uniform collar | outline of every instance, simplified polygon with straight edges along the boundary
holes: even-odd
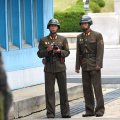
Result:
[[[57,33],[55,36],[49,35],[50,40],[56,40],[58,37]]]
[[[85,33],[84,31],[83,35],[86,36],[90,36],[92,31],[91,29],[88,33]]]

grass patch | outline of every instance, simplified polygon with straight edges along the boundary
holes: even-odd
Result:
[[[78,0],[54,0],[54,12],[62,12],[71,7],[75,5],[77,1]]]
[[[102,14],[104,12],[114,12],[114,0],[104,0],[106,5],[104,5],[106,6],[102,8],[101,10]]]

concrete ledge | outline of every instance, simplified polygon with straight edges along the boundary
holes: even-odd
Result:
[[[13,91],[14,101],[13,105],[11,109],[10,115],[10,119],[23,117],[31,114],[35,112],[37,112],[45,109],[46,108],[45,101],[45,95],[44,84],[40,85],[39,85],[31,87],[25,88],[18,90]],[[81,84],[72,83],[68,83],[67,85],[68,87],[67,91],[68,90],[69,101],[82,97],[83,97],[83,94]],[[56,105],[60,104],[59,99],[59,94],[57,85],[55,85],[56,104]]]
[[[44,83],[44,70],[43,72],[44,66],[40,66],[40,67],[31,68],[20,70],[22,69],[14,71],[9,71],[7,72],[8,80],[9,85],[12,90],[24,88],[27,86],[32,86],[37,84],[41,84]]]
[[[68,38],[76,38],[77,36],[78,35],[82,32],[61,32],[63,33],[58,33],[58,34]]]

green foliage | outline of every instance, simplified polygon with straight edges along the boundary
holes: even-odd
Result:
[[[105,6],[105,1],[103,0],[90,0],[90,10],[94,13],[98,13],[102,10],[100,9]]]
[[[81,31],[79,24],[80,20],[80,19],[85,13],[83,5],[83,1],[82,0],[78,0],[76,4],[71,7],[67,9],[63,12],[55,12],[54,15],[55,18],[58,19],[61,25],[61,30],[60,28],[59,32],[77,32]]]
[[[93,13],[99,13],[100,12],[100,8],[99,5],[94,2],[90,2],[90,8]]]
[[[84,9],[83,5],[84,7],[83,2],[82,0],[77,0],[76,4],[69,8],[64,11],[67,12],[81,12],[79,13],[83,12],[81,13],[85,12]]]
[[[77,12],[61,12],[59,13],[55,13],[55,19],[56,17],[59,21],[61,25],[61,30],[60,28],[59,32],[77,32],[81,31],[79,23],[80,21],[81,16],[85,13],[81,12],[83,13]]]
[[[99,6],[100,7],[104,7],[105,5],[105,1],[103,0],[95,0],[95,1]]]

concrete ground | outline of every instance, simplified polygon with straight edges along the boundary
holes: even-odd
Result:
[[[105,113],[103,117],[90,117],[84,118],[83,119],[82,114],[85,113],[84,104],[84,99],[82,95],[80,95],[82,96],[69,102],[70,104],[70,108],[72,119],[77,119],[75,118],[79,119],[88,120],[86,119],[90,120],[99,119],[103,120],[105,119],[109,120],[109,119],[113,120],[116,119],[120,119],[120,89],[118,87],[114,88],[110,88],[105,85],[103,85],[103,89],[105,104]],[[25,117],[17,119],[15,120],[29,120],[42,119],[46,119],[46,110],[42,110],[42,111],[37,112]],[[61,118],[60,110],[60,106],[58,104],[56,107],[56,117],[54,118],[58,119],[56,118]]]

